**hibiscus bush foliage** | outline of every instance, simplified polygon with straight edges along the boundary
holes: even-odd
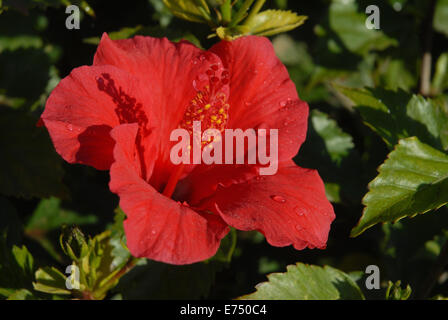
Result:
[[[72,0],[0,0],[0,298],[5,299],[373,299],[448,299],[448,103],[448,0],[300,0],[144,0],[126,1]],[[326,246],[317,249],[271,246],[261,232],[230,229],[213,256],[200,262],[178,265],[132,256],[122,224],[128,214],[119,204],[119,197],[109,190],[110,173],[82,164],[69,164],[58,154],[41,118],[48,98],[55,87],[77,67],[91,64],[104,31],[113,41],[137,36],[166,37],[174,43],[184,39],[205,50],[222,41],[237,41],[248,35],[268,37],[278,58],[285,65],[301,99],[309,104],[308,128],[305,141],[293,159],[298,166],[317,170],[324,183],[326,198],[330,201],[336,216],[331,225]],[[68,29],[65,22],[73,12],[65,10],[73,4],[79,9],[79,28]],[[378,6],[377,28],[367,27],[372,20],[365,9],[371,5]],[[318,212],[320,205],[311,194],[305,201]],[[293,181],[297,189],[309,187],[306,180]],[[245,62],[236,66],[245,72]],[[300,138],[290,134],[291,141]]]

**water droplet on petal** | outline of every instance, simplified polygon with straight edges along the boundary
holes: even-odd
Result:
[[[189,207],[190,206],[188,202],[187,201],[183,201],[182,204],[184,206]]]
[[[286,201],[287,200],[283,197],[278,195],[272,195],[271,198],[273,200],[280,203],[285,203]]]
[[[193,80],[193,83],[192,83],[195,90],[198,91],[199,91],[198,84],[196,80]]]
[[[69,131],[73,131],[73,125],[71,124],[67,124],[66,127]]]
[[[300,216],[302,216],[306,213],[305,212],[301,207],[297,207],[293,210]]]

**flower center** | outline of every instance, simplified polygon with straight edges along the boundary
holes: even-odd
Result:
[[[222,133],[225,129],[228,118],[228,112],[230,107],[228,103],[228,94],[229,72],[219,65],[213,64],[205,73],[192,83],[197,93],[195,97],[190,102],[187,107],[183,118],[179,126],[188,131],[191,137],[193,136],[193,121],[201,121],[201,128],[205,129],[216,129]],[[212,141],[201,141],[203,148]]]
[[[200,121],[202,130],[215,129],[222,133],[226,127],[228,119],[228,112],[230,107],[228,103],[229,89],[229,72],[224,68],[220,62],[218,63],[212,63],[206,72],[198,76],[193,82],[193,86],[196,91],[196,95],[189,103],[178,127],[185,129],[189,134],[191,138],[190,143],[190,151],[192,147],[193,127],[194,121]],[[171,197],[176,187],[177,183],[181,177],[184,169],[184,165],[180,163],[172,172],[167,183],[164,188],[163,193],[166,196]],[[205,147],[213,142],[213,138],[209,138],[208,141],[201,141],[201,149]],[[208,57],[200,56],[198,60],[203,61]]]

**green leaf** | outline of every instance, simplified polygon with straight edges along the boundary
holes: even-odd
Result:
[[[291,30],[303,24],[307,18],[307,16],[300,16],[295,13],[290,11],[276,10],[267,10],[259,13],[252,17],[249,22],[243,25],[248,26],[250,34],[262,36],[269,36],[283,32]]]
[[[338,47],[343,46],[351,52],[361,55],[365,55],[372,50],[384,50],[389,47],[398,45],[398,43],[395,39],[391,38],[381,31],[382,30],[368,29],[365,25],[366,17],[365,13],[361,10],[362,7],[358,8],[357,2],[353,0],[348,0],[344,1],[340,0],[333,0],[329,8],[329,15],[328,20],[330,29],[336,34],[341,43],[337,44],[334,40],[334,37],[328,39],[332,41],[333,45]]]
[[[57,229],[65,224],[70,225],[74,224],[78,225],[89,224],[93,224],[97,222],[97,217],[94,215],[88,215],[84,216],[77,213],[77,212],[61,208],[61,200],[52,196],[51,198],[41,200],[25,227],[26,230],[32,230],[47,231]]]
[[[298,263],[295,265],[288,265],[286,273],[275,273],[268,275],[268,282],[261,283],[256,286],[256,292],[241,297],[238,299],[257,300],[338,300],[342,299],[359,300],[364,299],[362,292],[355,282],[351,279],[349,275],[341,271],[328,266],[322,267]]]
[[[0,19],[0,29],[3,31],[0,35],[0,53],[6,50],[14,51],[20,48],[25,49],[35,48],[36,49],[42,48],[43,42],[35,28],[40,24],[46,25],[48,22],[45,16],[33,13],[28,16],[25,16],[14,11],[9,11],[2,14],[2,19]],[[14,24],[14,28],[8,27]]]
[[[113,257],[111,264],[113,268],[117,267],[122,266],[131,258],[131,254],[126,246],[126,238],[123,227],[123,222],[126,217],[124,213],[120,208],[115,209],[114,223],[108,227],[111,232],[109,243],[112,248],[111,253]]]
[[[350,151],[354,146],[352,139],[350,135],[342,131],[334,120],[329,118],[326,114],[317,110],[312,110],[311,114],[312,124],[314,128],[319,135],[324,141],[326,149],[330,156],[333,161],[338,164],[348,155]]]
[[[31,275],[33,273],[34,269],[34,259],[25,246],[23,246],[20,248],[16,246],[13,246],[12,252],[17,264],[22,271],[27,275]]]
[[[149,1],[154,9],[155,12],[152,16],[153,20],[158,20],[161,27],[166,27],[170,24],[173,17],[173,15],[169,10],[164,4],[162,0],[149,0]]]
[[[64,226],[60,237],[60,241],[61,247],[64,253],[69,256],[72,260],[77,261],[85,257],[89,254],[89,245],[84,235],[80,229],[76,227],[70,227]]]
[[[396,91],[385,90],[380,88],[372,89],[358,89],[350,88],[334,85],[337,90],[346,96],[355,103],[355,107],[360,113],[366,124],[381,136],[390,149],[397,143],[399,139],[416,136],[423,142],[440,149],[448,149],[448,113],[445,105],[436,100],[426,99],[418,95],[411,95],[401,90]]]
[[[210,11],[207,5],[204,0],[163,0],[164,3],[171,12],[176,16],[183,19],[194,22],[203,23],[207,23],[212,22],[210,15]]]
[[[399,279],[398,281],[394,283],[390,281],[388,283],[388,287],[386,293],[386,300],[407,300],[410,296],[412,292],[412,288],[408,285],[403,290],[401,287],[401,282]]]
[[[125,27],[121,29],[116,31],[108,32],[108,36],[113,40],[126,39],[138,34],[138,32],[144,28],[142,25],[138,25],[134,27]],[[86,38],[82,41],[89,44],[98,45],[100,41],[100,37],[89,37],[91,38]]]
[[[441,152],[421,142],[415,136],[407,139],[402,139],[393,151],[388,155],[388,159],[379,167],[379,174],[369,185],[369,191],[362,201],[365,206],[363,214],[358,224],[351,232],[352,237],[359,235],[368,228],[380,222],[389,222],[396,221],[407,216],[411,216],[439,208],[448,202],[448,156]]]
[[[52,294],[57,294],[68,295],[72,292],[66,288],[66,276],[60,272],[60,271],[53,267],[47,267],[37,270],[35,276],[36,280],[33,284],[34,289],[41,292]]]
[[[21,289],[16,291],[7,297],[7,300],[35,300],[38,298],[34,296],[33,293],[26,289]]]
[[[415,74],[416,73],[409,69],[409,67],[404,60],[401,58],[402,54],[396,54],[400,56],[399,58],[395,58],[387,57],[383,59],[378,59],[378,71],[379,73],[378,86],[393,90],[402,89],[406,91],[411,91],[412,87],[413,89],[417,83],[417,78]]]
[[[444,52],[446,53],[441,54],[436,62],[435,73],[432,81],[431,88],[436,94],[438,94],[442,92],[447,88],[448,88],[448,52]]]
[[[78,267],[79,272],[80,290],[73,290],[73,295],[77,297],[88,297],[92,299],[104,299],[108,291],[116,285],[121,277],[133,267],[138,260],[132,257],[121,241],[121,223],[124,215],[117,211],[117,215],[116,222],[107,230],[87,240],[79,228],[75,227],[70,228],[64,227],[60,240],[63,251],[73,260],[73,264]],[[43,291],[42,287],[38,287]]]
[[[448,36],[448,0],[438,0],[436,5],[434,17],[433,24],[434,29]]]
[[[245,35],[250,35],[269,36],[291,30],[303,24],[307,18],[306,16],[298,16],[297,14],[290,11],[276,10],[266,10],[255,15],[248,21],[241,25],[230,27],[220,27],[216,29],[216,33],[221,39],[232,40]]]
[[[330,201],[335,202],[341,202],[341,198],[346,198],[358,201],[362,196],[360,185],[360,157],[355,149],[352,137],[341,129],[336,122],[326,114],[317,110],[312,110],[309,119],[309,128],[306,140],[295,160],[301,166],[318,170],[325,183],[326,192]],[[344,188],[339,187],[344,184]]]
[[[151,27],[139,25],[133,27],[126,27],[119,30],[108,33],[109,36],[112,40],[125,39],[138,35],[157,37],[167,37],[170,41],[177,42],[181,40],[185,40],[189,41],[201,49],[201,44],[197,37],[190,32],[186,30],[175,29],[171,28],[155,27]],[[91,37],[83,39],[84,42],[90,44],[94,45],[98,45],[100,41],[100,37],[98,36],[96,37]]]
[[[32,256],[25,246],[19,247],[14,245],[12,248],[7,247],[5,235],[0,235],[0,296],[8,297],[17,290],[28,288],[31,288],[31,283],[33,279],[34,271],[34,260]]]

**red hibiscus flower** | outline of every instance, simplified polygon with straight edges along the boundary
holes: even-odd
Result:
[[[215,254],[230,225],[240,230],[257,230],[263,233],[270,244],[276,246],[292,245],[297,249],[325,247],[331,223],[335,217],[332,206],[325,197],[324,185],[316,171],[298,167],[291,161],[306,137],[308,106],[299,97],[286,69],[278,59],[269,40],[265,38],[252,36],[240,38],[231,42],[223,41],[204,52],[187,42],[173,43],[168,40],[137,36],[132,39],[112,41],[105,33],[95,55],[93,65],[74,69],[54,90],[48,100],[41,118],[49,133],[58,153],[68,162],[86,164],[102,170],[110,170],[110,190],[119,195],[121,207],[127,216],[124,225],[129,250],[133,255],[173,264],[187,264],[207,259]],[[278,129],[278,172],[273,176],[259,176],[260,165],[215,164],[175,165],[170,161],[170,151],[174,143],[170,141],[170,133],[177,128],[188,128],[193,120],[201,121],[202,128],[228,129],[269,128]]]

